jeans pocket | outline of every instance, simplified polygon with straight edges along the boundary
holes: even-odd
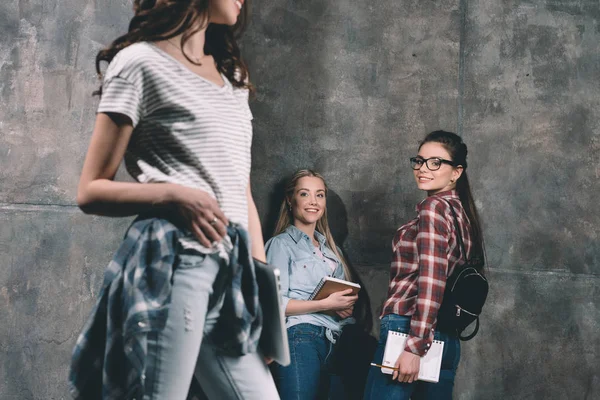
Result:
[[[288,334],[293,341],[295,343],[314,342],[320,335],[320,328],[307,323],[295,325],[288,329]]]

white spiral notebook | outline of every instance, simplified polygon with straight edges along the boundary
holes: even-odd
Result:
[[[418,376],[418,380],[436,383],[439,381],[439,377],[443,352],[444,342],[436,340],[433,340],[431,347],[425,356],[421,357],[420,364],[420,368]],[[394,372],[393,368],[398,358],[405,347],[405,343],[409,335],[403,333],[389,330],[383,358],[381,372],[387,374],[391,374]],[[388,366],[391,368],[386,368]]]

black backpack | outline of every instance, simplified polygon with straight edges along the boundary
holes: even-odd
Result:
[[[437,321],[437,329],[442,332],[452,333],[457,335],[459,339],[464,341],[472,339],[477,333],[479,329],[479,316],[486,300],[489,288],[487,279],[476,269],[481,265],[474,263],[467,256],[461,235],[457,217],[451,204],[449,204],[454,220],[458,240],[461,251],[467,261],[462,265],[457,265],[452,274],[448,277],[441,307],[438,312]],[[461,336],[462,332],[473,322],[476,322],[476,326],[473,332],[466,336]]]

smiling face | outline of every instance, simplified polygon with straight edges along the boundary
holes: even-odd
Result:
[[[429,170],[425,162],[419,170],[412,170],[419,189],[427,191],[428,195],[430,195],[456,188],[456,182],[464,169],[460,166],[455,167],[446,163],[442,163],[439,169],[434,171]],[[434,142],[426,142],[419,148],[418,156],[424,159],[428,159],[434,157],[447,160],[452,160],[449,153],[440,143]]]
[[[231,26],[235,25],[246,0],[211,0],[209,5],[210,9],[210,22],[213,23]]]
[[[294,220],[294,225],[299,228],[302,226],[316,226],[316,224],[323,215],[326,207],[326,189],[323,180],[317,177],[311,176],[307,176],[299,179],[296,183],[293,196],[289,201],[291,206]]]

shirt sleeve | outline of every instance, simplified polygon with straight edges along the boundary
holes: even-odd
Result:
[[[404,349],[422,357],[429,349],[433,340],[434,326],[438,311],[442,301],[447,278],[448,258],[448,239],[450,231],[445,216],[443,204],[437,200],[428,200],[423,203],[419,213],[418,232],[416,240],[419,263],[419,276],[417,282],[418,289],[415,312],[411,319],[409,336]]]
[[[291,264],[291,254],[287,245],[283,241],[276,238],[272,238],[266,243],[265,248],[267,260],[268,263],[280,269],[280,284],[281,286],[280,291],[282,298],[282,306],[284,311],[286,310],[289,299],[290,268]]]
[[[127,116],[132,122],[134,128],[138,123],[142,115],[142,109],[141,94],[137,87],[128,80],[119,76],[115,76],[108,79],[103,83],[101,100],[97,112],[100,113],[117,113]]]

